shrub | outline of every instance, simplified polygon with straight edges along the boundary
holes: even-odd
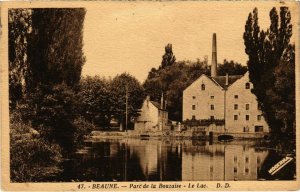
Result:
[[[34,129],[27,125],[17,120],[18,114],[15,113],[11,115],[10,134],[10,164],[11,182],[21,182],[38,181],[41,176],[46,177],[58,171],[57,167],[58,163],[62,161],[61,149],[58,145],[54,143],[50,143],[44,140],[42,136],[41,138]]]
[[[82,117],[79,117],[75,119],[73,125],[75,128],[74,139],[76,143],[81,143],[83,140],[83,136],[86,135],[90,134],[92,131],[96,129],[96,126],[88,121]]]

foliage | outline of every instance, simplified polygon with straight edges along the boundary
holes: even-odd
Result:
[[[93,77],[88,76],[80,80],[78,97],[80,101],[79,107],[80,109],[80,114],[88,120],[95,123],[96,125],[103,126],[109,126],[110,121],[112,117],[112,101],[110,87],[111,81],[101,77],[97,76]]]
[[[28,44],[29,45],[28,52],[28,57],[30,73],[26,80],[27,89],[30,90],[34,89],[40,84],[52,86],[56,84],[64,83],[68,86],[74,86],[79,82],[82,68],[85,61],[82,49],[83,45],[83,23],[86,11],[82,8],[62,8],[52,8],[50,9],[32,9],[32,32]]]
[[[37,181],[41,177],[42,173],[44,177],[49,177],[53,174],[58,171],[58,163],[62,161],[61,149],[59,145],[45,141],[44,139],[37,134],[33,134],[33,128],[28,125],[24,124],[20,119],[20,115],[16,113],[11,113],[10,132],[10,156],[11,178],[12,182],[24,182]]]
[[[218,69],[217,67],[218,73],[216,73],[220,76],[225,76],[227,72],[228,75],[242,75],[246,73],[247,71],[247,67],[245,66],[243,66],[239,63],[235,62],[231,60],[232,61],[226,61],[228,60],[224,59],[223,64],[218,64]]]
[[[79,117],[74,120],[73,125],[74,126],[76,130],[74,134],[74,142],[77,143],[82,143],[84,138],[84,136],[89,135],[92,131],[96,129],[96,126],[84,118],[80,117]]]
[[[258,11],[256,7],[251,14],[250,12],[246,22],[244,35],[245,51],[249,57],[248,64],[250,82],[251,81],[254,87],[252,91],[257,97],[259,104],[262,109],[273,134],[284,133],[292,133],[295,125],[295,99],[294,88],[295,84],[294,69],[295,63],[294,46],[290,44],[290,40],[292,33],[291,14],[287,7],[281,7],[279,16],[275,7],[270,12],[271,25],[267,31],[261,30],[258,24]],[[287,90],[292,92],[284,92]]]
[[[21,100],[23,92],[22,85],[24,78],[28,72],[28,68],[27,55],[28,37],[31,30],[31,12],[27,9],[9,9],[8,14],[8,25],[9,31],[8,35],[9,45],[9,92],[10,108],[15,108],[17,102]]]
[[[68,149],[73,142],[73,135],[76,130],[73,125],[73,122],[76,116],[77,112],[77,101],[75,97],[75,93],[65,84],[60,84],[52,87],[44,85],[37,88],[35,92],[29,95],[25,99],[25,104],[22,110],[24,115],[23,114],[23,119],[27,121],[32,123],[42,135],[44,137],[51,142],[54,141],[58,142],[63,148]]]
[[[77,110],[74,90],[80,79],[82,67],[85,61],[82,50],[83,42],[83,23],[85,15],[85,9],[81,8],[74,8],[70,9],[64,8],[52,8],[40,9],[11,9],[9,13],[10,21],[10,40],[9,44],[10,66],[10,80],[11,102],[14,103],[18,99],[18,104],[17,109],[21,111],[24,122],[31,123],[41,134],[45,138],[50,142],[55,141],[65,148],[76,130],[73,125]],[[25,93],[21,98],[15,98],[21,91]]]
[[[125,125],[126,117],[125,119],[126,99],[126,93],[127,91],[128,101],[128,122],[133,119],[139,115],[138,109],[140,109],[143,101],[144,99],[144,90],[142,86],[137,79],[129,74],[125,73],[122,74],[117,76],[113,78],[110,86],[110,90],[111,107],[113,115],[113,117],[117,119],[119,122],[123,122],[123,125]]]
[[[11,109],[11,114],[18,110],[21,114],[17,124],[11,122],[11,151],[12,155],[11,162],[13,180],[24,181],[36,180],[36,175],[41,174],[40,168],[47,164],[58,162],[58,159],[51,159],[58,157],[59,153],[67,156],[81,138],[83,134],[87,133],[92,127],[88,122],[84,122],[77,117],[78,113],[78,102],[76,90],[81,75],[82,67],[85,61],[82,48],[83,46],[83,23],[86,11],[82,8],[47,8],[43,9],[35,8],[33,9],[9,9],[9,84]],[[28,131],[38,132],[38,137],[29,135]]]
[[[164,68],[168,66],[170,66],[174,64],[176,60],[176,58],[173,54],[172,48],[172,44],[167,44],[167,46],[165,46],[165,53],[162,57],[162,60],[160,68]]]

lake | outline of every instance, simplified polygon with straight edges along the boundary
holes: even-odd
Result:
[[[193,140],[170,140],[148,139],[97,139],[85,143],[84,146],[78,149],[72,158],[64,161],[61,166],[62,172],[57,179],[61,181],[203,181],[260,180],[294,180],[296,167],[294,160],[273,175],[269,174],[267,171],[286,156],[278,152],[275,147],[270,147],[271,144],[255,141],[249,141],[213,142]]]

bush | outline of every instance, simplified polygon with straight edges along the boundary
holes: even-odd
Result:
[[[60,146],[54,143],[50,143],[46,141],[30,126],[23,123],[19,120],[18,122],[17,118],[21,116],[15,113],[11,114],[10,135],[10,164],[11,182],[21,182],[38,181],[42,177],[49,177],[54,174],[58,171],[57,165],[62,159],[61,150]]]
[[[75,143],[81,143],[83,140],[83,136],[86,135],[90,134],[92,131],[96,129],[96,126],[88,121],[82,117],[79,117],[74,120],[73,126],[75,127],[75,131],[74,136]]]

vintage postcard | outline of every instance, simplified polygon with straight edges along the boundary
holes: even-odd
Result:
[[[300,190],[299,167],[299,90],[299,2],[293,1],[57,1],[53,2],[30,1],[26,2],[0,2],[1,140],[1,189],[7,191],[165,191]]]

